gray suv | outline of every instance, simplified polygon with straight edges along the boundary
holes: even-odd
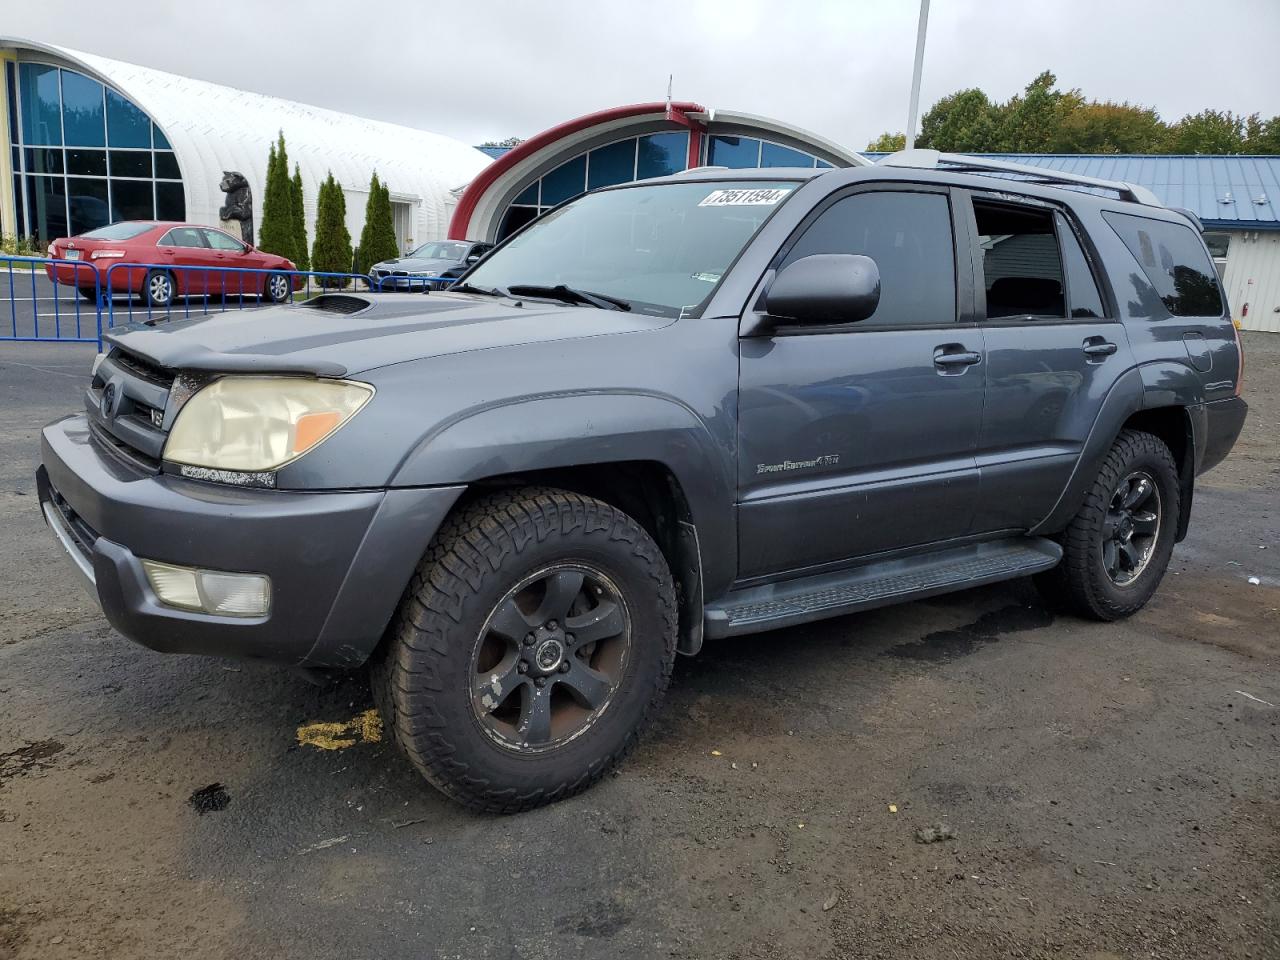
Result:
[[[591,192],[550,211],[498,247],[448,292],[423,298],[332,293],[295,305],[186,320],[176,316],[110,334],[85,396],[85,411],[44,428],[38,482],[43,514],[119,632],[155,650],[259,658],[322,671],[370,664],[375,698],[394,741],[431,784],[482,811],[514,812],[571,795],[598,780],[624,757],[664,696],[676,653],[696,654],[706,637],[730,638],[1030,574],[1052,602],[1101,621],[1131,615],[1150,599],[1188,525],[1197,476],[1226,457],[1244,421],[1241,345],[1195,219],[1128,185],[917,150],[869,167],[834,170],[704,170]]]

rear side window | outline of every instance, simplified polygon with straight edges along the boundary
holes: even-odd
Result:
[[[1102,216],[1122,240],[1137,261],[1156,295],[1170,314],[1177,316],[1216,317],[1223,313],[1223,304],[1217,275],[1199,239],[1189,226],[1127,214],[1104,212]],[[1154,311],[1147,309],[1145,315],[1153,315]]]
[[[816,218],[784,258],[781,267],[805,256],[820,254],[860,254],[872,258],[878,266],[881,282],[881,295],[877,311],[862,324],[905,326],[946,323],[955,321],[955,273],[953,235],[948,200],[940,194],[884,192],[880,191],[858,194],[836,201]]]
[[[1053,212],[1044,209],[975,201],[973,205],[979,242],[982,251],[987,318],[1010,317],[1060,319],[1066,316],[1063,266],[1056,237]]]
[[[1105,314],[1098,288],[1087,259],[1076,235],[1062,214],[1055,214],[1066,273],[1069,308],[1072,318],[1102,318]]]

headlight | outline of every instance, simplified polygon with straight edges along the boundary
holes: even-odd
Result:
[[[221,470],[250,472],[274,470],[314,448],[356,414],[373,395],[373,387],[357,382],[286,377],[228,377],[218,380],[196,393],[182,408],[166,442],[163,458],[178,463]]]

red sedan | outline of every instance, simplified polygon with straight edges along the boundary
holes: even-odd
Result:
[[[260,296],[278,303],[288,299],[292,290],[301,290],[304,278],[277,271],[295,271],[295,264],[288,259],[259,250],[221,230],[197,224],[156,221],[128,221],[111,224],[71,238],[58,238],[49,245],[50,258],[87,263],[88,267],[65,264],[46,264],[46,274],[57,283],[75,286],[86,299],[94,299],[94,281],[113,292],[141,295],[152,307],[166,308],[179,296]],[[121,266],[113,271],[113,264],[140,264],[145,266]],[[229,270],[207,268],[237,268]]]

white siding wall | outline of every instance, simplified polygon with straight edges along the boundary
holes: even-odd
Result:
[[[1280,274],[1280,231],[1231,231],[1224,280],[1224,284],[1234,318],[1247,330],[1280,332]],[[1242,310],[1248,303],[1248,316],[1242,316]]]

